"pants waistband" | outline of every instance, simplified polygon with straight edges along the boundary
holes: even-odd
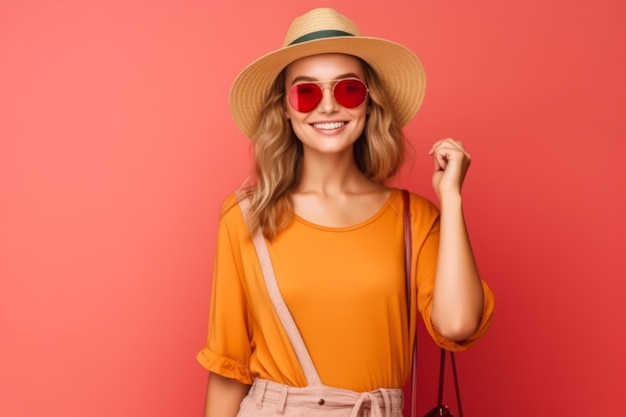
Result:
[[[349,390],[321,385],[322,386],[294,387],[262,379],[256,379],[250,391],[251,398],[260,407],[265,403],[275,405],[277,413],[282,414],[287,407],[305,407],[309,409],[322,411],[339,408],[352,409],[350,416],[355,417],[362,415],[362,411],[367,411],[368,415],[375,417],[389,417],[403,409],[403,389],[378,389],[373,391],[361,393]]]

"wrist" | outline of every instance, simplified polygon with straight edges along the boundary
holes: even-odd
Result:
[[[442,211],[444,208],[462,208],[462,196],[460,192],[450,191],[446,191],[448,192],[443,192],[438,195]]]

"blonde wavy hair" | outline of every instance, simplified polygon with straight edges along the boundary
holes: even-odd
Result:
[[[293,219],[294,208],[290,193],[297,187],[300,178],[303,153],[302,144],[295,135],[284,112],[285,98],[285,69],[276,79],[267,95],[266,103],[262,110],[261,123],[254,137],[255,173],[256,184],[242,190],[242,195],[250,199],[250,207],[248,211],[248,223],[252,231],[260,227],[264,236],[270,240],[287,227]],[[382,184],[396,174],[403,162],[406,149],[406,141],[401,127],[379,78],[373,69],[360,58],[364,73],[364,80],[369,90],[368,100],[369,112],[364,132],[354,145],[354,157],[358,168],[367,178]]]

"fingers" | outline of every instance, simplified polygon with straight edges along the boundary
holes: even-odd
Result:
[[[435,142],[427,154],[433,156],[435,170],[445,170],[450,161],[456,160],[462,163],[462,165],[469,165],[471,158],[468,152],[464,148],[461,142],[451,138],[447,138]]]
[[[460,193],[467,172],[471,162],[470,156],[465,149],[462,143],[451,138],[447,138],[436,142],[429,151],[429,155],[433,156],[434,169],[433,178],[433,186],[440,200],[447,195],[456,195]]]
[[[465,150],[462,144],[462,142],[455,140],[451,138],[447,138],[438,141],[434,143],[428,153],[430,155],[434,154],[437,149],[444,147],[448,147],[451,149],[457,149],[462,151],[465,155],[469,157],[469,154]]]

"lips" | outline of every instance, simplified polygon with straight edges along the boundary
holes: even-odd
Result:
[[[313,123],[312,126],[317,129],[324,130],[333,130],[338,129],[346,125],[346,122],[323,122],[321,123]]]

